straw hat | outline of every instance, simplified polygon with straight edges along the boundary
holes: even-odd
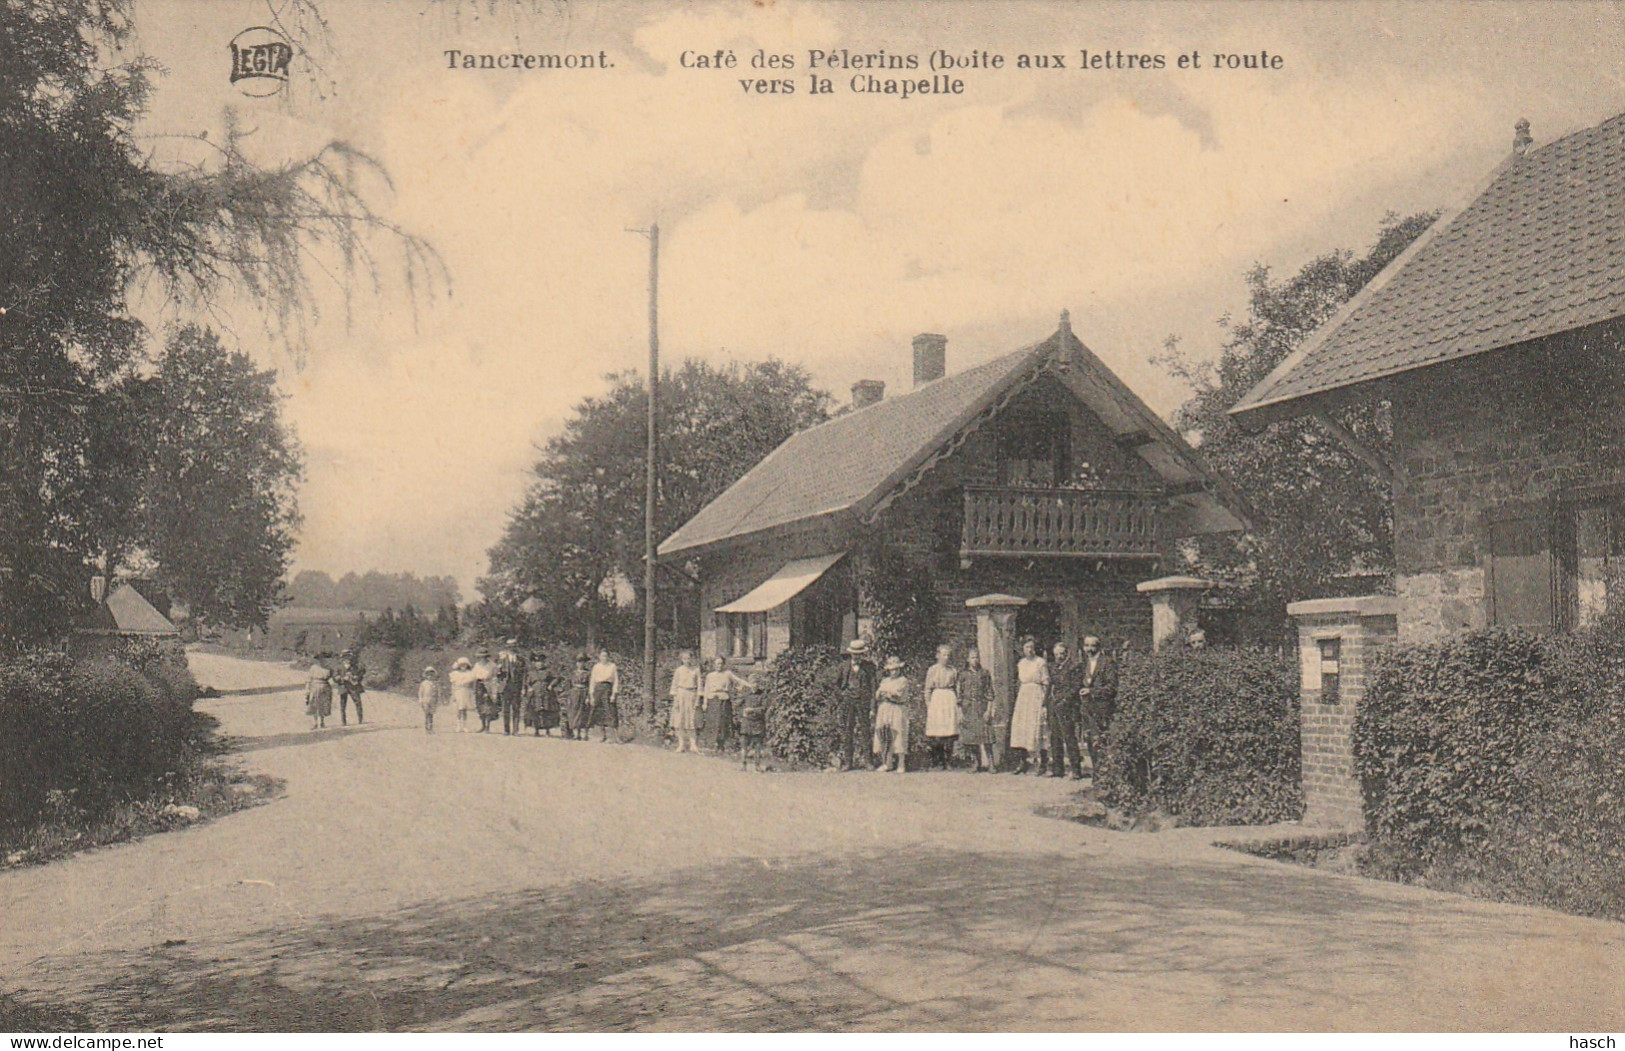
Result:
[[[899,657],[894,655],[887,658],[884,665],[885,671],[901,671],[905,666],[905,662]]]
[[[466,657],[458,657],[453,666],[456,669],[468,669],[472,667],[471,661]]]
[[[867,653],[869,648],[866,642],[862,638],[858,638],[851,641],[846,649],[847,654],[861,655]]]

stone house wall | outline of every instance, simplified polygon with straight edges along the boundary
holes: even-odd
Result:
[[[1401,377],[1392,390],[1396,483],[1395,522],[1396,590],[1402,604],[1399,633],[1408,642],[1484,627],[1488,620],[1484,513],[1512,504],[1545,502],[1568,487],[1625,481],[1625,366],[1621,362],[1621,329],[1604,327],[1571,334],[1523,347],[1495,352]]]

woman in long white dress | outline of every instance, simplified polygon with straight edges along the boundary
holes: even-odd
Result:
[[[927,671],[923,686],[927,702],[925,732],[931,752],[931,764],[947,770],[955,743],[959,734],[958,670],[949,664],[953,649],[947,645],[937,647],[936,662]]]
[[[680,655],[680,666],[673,671],[670,690],[671,706],[670,723],[677,741],[677,751],[681,753],[698,753],[696,737],[699,696],[703,674],[695,663],[693,653],[685,650]]]
[[[1038,654],[1036,640],[1028,636],[1022,643],[1023,655],[1017,666],[1019,686],[1013,711],[1010,732],[1010,749],[1021,751],[1020,764],[1014,773],[1027,773],[1032,757],[1042,749],[1043,712],[1050,680],[1048,665],[1044,658]]]

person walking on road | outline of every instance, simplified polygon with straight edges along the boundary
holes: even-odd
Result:
[[[348,706],[353,702],[358,725],[364,723],[364,716],[362,699],[365,686],[365,670],[361,662],[358,649],[352,645],[341,656],[339,667],[333,677],[333,682],[338,695],[341,719],[341,725],[347,725]]]
[[[592,722],[600,728],[600,741],[608,741],[611,729],[618,730],[620,724],[618,706],[620,687],[618,667],[612,660],[608,649],[600,649],[598,656],[598,661],[592,666],[589,679],[592,708]]]
[[[990,672],[982,666],[978,650],[968,650],[966,667],[959,672],[958,695],[960,708],[959,731],[959,744],[970,753],[975,772],[992,771],[990,747],[994,742],[993,730],[994,724],[993,685]]]
[[[439,704],[439,690],[436,669],[430,665],[424,669],[417,693],[417,699],[424,718],[424,728],[426,733],[433,733],[434,713]]]
[[[308,671],[305,712],[312,718],[311,731],[325,727],[325,719],[331,715],[333,696],[333,689],[330,670],[317,661],[313,663]]]
[[[752,683],[728,669],[726,659],[719,656],[713,661],[713,670],[706,675],[702,686],[701,705],[707,722],[715,724],[715,750],[720,757],[731,743],[736,730],[733,707],[733,699],[736,695],[753,688]]]
[[[941,645],[936,648],[936,661],[926,672],[923,688],[927,703],[925,733],[930,751],[930,764],[947,771],[959,733],[959,671],[951,665],[952,646]]]
[[[1022,642],[1023,655],[1017,666],[1018,690],[1012,715],[1009,740],[1011,750],[1020,752],[1019,765],[1014,772],[1020,774],[1027,773],[1034,758],[1039,755],[1042,746],[1041,737],[1043,711],[1050,682],[1048,664],[1038,653],[1036,639],[1028,635]]]
[[[517,653],[518,638],[508,638],[497,658],[495,669],[496,692],[500,704],[504,735],[517,735],[521,733],[525,691],[528,669],[525,659]]]
[[[685,650],[679,654],[680,664],[673,672],[670,689],[671,708],[670,721],[679,753],[697,753],[696,735],[699,710],[699,696],[702,683],[702,674],[695,661],[693,651]]]
[[[1082,730],[1090,759],[1091,775],[1097,782],[1107,755],[1107,736],[1115,710],[1119,676],[1116,664],[1108,654],[1102,650],[1098,637],[1090,636],[1083,640],[1084,659],[1080,693]]]
[[[844,770],[853,770],[861,754],[863,767],[868,768],[872,730],[869,717],[879,679],[875,664],[868,658],[869,648],[865,640],[858,638],[847,646],[848,659],[836,672],[834,683],[840,738],[832,761]]]
[[[874,727],[873,748],[880,758],[875,772],[905,773],[909,739],[909,715],[908,708],[912,686],[904,672],[905,665],[901,658],[894,655],[887,658],[884,665],[885,674],[878,684],[874,698]],[[895,758],[895,770],[891,766]]]
[[[479,681],[478,673],[467,657],[460,657],[454,663],[448,677],[453,708],[456,712],[458,733],[468,733],[468,721],[469,713],[476,710],[477,704],[476,688]]]

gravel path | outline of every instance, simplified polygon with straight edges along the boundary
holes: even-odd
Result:
[[[1491,1029],[1592,1031],[1625,1028],[1625,926],[1491,904],[1269,863],[1209,846],[1203,834],[1125,835],[1034,816],[1033,807],[1065,796],[1066,782],[972,775],[746,774],[726,762],[627,746],[421,731],[416,706],[400,696],[368,694],[366,727],[307,732],[297,673],[279,666],[195,653],[197,676],[226,694],[203,704],[239,742],[246,766],[286,781],[284,798],[207,825],[0,876],[0,990],[22,1004],[110,1028],[291,1030],[420,1029]]]

